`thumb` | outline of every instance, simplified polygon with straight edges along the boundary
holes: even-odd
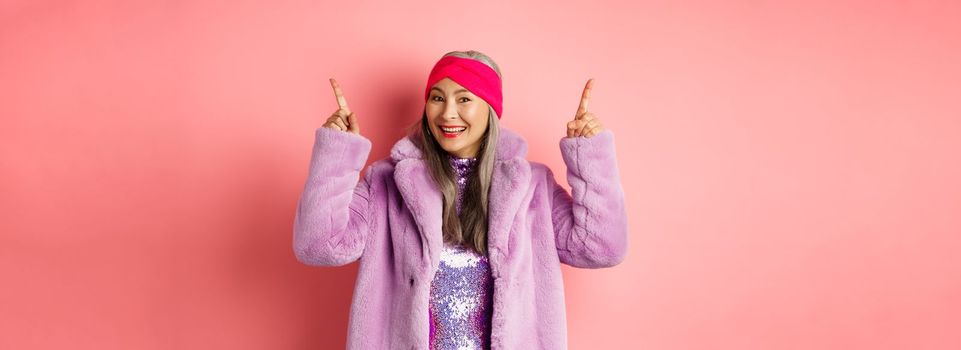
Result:
[[[347,121],[349,125],[348,126],[348,131],[358,134],[360,133],[360,128],[356,116],[354,112],[351,112],[348,116]]]

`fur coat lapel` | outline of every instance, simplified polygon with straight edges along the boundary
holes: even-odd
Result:
[[[499,278],[500,268],[509,255],[508,244],[511,225],[530,186],[531,172],[530,166],[525,158],[527,151],[526,141],[516,133],[502,127],[496,144],[494,169],[489,197],[489,224],[488,243],[489,257],[493,275]],[[422,153],[409,136],[401,139],[391,148],[391,158],[395,163],[394,180],[403,199],[414,218],[420,235],[422,267],[437,268],[442,247],[442,194],[431,178]]]

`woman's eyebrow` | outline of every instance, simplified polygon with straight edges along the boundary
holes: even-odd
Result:
[[[464,89],[460,89],[456,91],[454,91],[454,95],[455,94],[463,92],[468,92],[468,90]],[[437,90],[443,93],[443,90],[437,87],[432,87],[431,91],[432,90]]]

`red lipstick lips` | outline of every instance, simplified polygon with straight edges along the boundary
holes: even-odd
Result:
[[[445,138],[455,138],[457,137],[465,131],[466,131],[466,126],[457,126],[441,125],[441,130]],[[461,131],[455,132],[450,132],[444,131],[444,127],[451,128],[465,128]]]

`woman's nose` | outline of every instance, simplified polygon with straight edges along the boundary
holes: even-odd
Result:
[[[454,119],[458,117],[456,106],[450,104],[446,104],[448,105],[445,105],[444,113],[445,119]]]

